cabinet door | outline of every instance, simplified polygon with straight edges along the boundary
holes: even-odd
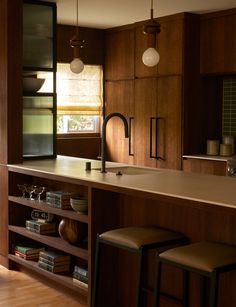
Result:
[[[147,49],[147,36],[143,32],[143,26],[136,27],[136,38],[135,61],[135,76],[139,77],[156,76],[157,74],[161,75],[166,74],[178,74],[182,73],[183,34],[183,19],[179,17],[179,18],[171,20],[172,19],[160,21],[161,31],[156,37],[156,48],[160,55],[160,61],[157,66],[153,67],[147,67],[143,64],[142,60],[142,56],[143,52]]]
[[[127,29],[129,30],[124,30],[116,32],[108,32],[106,35],[106,49],[105,72],[106,80],[110,80],[129,79],[133,78],[134,74],[134,29]]]
[[[236,37],[235,33],[236,25],[236,13],[232,13],[225,16],[210,17],[201,20],[201,31],[200,35],[201,39],[201,73],[229,73],[236,72]]]
[[[107,127],[107,155],[109,160],[119,162],[133,164],[133,156],[131,155],[133,151],[133,127],[134,123],[133,116],[133,105],[134,99],[133,95],[134,81],[132,80],[126,80],[124,81],[106,82],[106,115],[112,112],[119,112],[123,114],[129,122],[129,129],[130,135],[128,139],[124,137],[124,127],[123,123],[120,118],[113,118],[108,122]]]
[[[182,78],[178,76],[170,76],[168,77],[162,77],[158,79],[157,92],[157,115],[159,119],[158,122],[158,129],[157,127],[158,135],[157,140],[158,154],[162,159],[157,159],[157,167],[175,169],[181,169],[182,144],[181,143],[181,127],[182,123],[181,120],[182,82]]]
[[[155,126],[153,123],[153,128],[151,132],[150,126],[152,118],[156,116],[157,89],[157,78],[143,78],[141,79],[135,79],[135,100],[134,123],[135,130],[134,133],[134,160],[136,165],[148,166],[152,167],[156,167],[156,159],[150,157],[155,154],[153,152],[155,145]],[[153,146],[151,149],[151,142]]]

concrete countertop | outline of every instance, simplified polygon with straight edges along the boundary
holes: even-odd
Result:
[[[94,183],[118,188],[122,188],[140,191],[161,195],[202,202],[224,207],[236,208],[236,178],[203,174],[189,173],[181,171],[161,169],[140,168],[151,172],[143,173],[141,172],[136,175],[127,175],[117,176],[116,173],[102,173],[98,170],[93,169],[102,167],[100,161],[62,156],[58,156],[57,159],[35,160],[24,161],[22,164],[14,164],[8,165],[9,171],[24,172],[34,172],[69,178],[76,180],[83,180],[90,183]],[[85,171],[85,162],[91,161],[92,171]],[[107,162],[106,166],[110,167],[125,166],[118,163],[111,163]]]

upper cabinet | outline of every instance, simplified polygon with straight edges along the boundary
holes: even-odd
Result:
[[[126,30],[108,31],[106,34],[106,45],[105,68],[105,80],[113,80],[132,79],[134,76],[134,53],[135,33],[135,29],[124,29]]]
[[[138,77],[157,76],[155,75],[182,74],[182,59],[183,39],[184,19],[179,14],[176,18],[172,16],[171,18],[166,17],[164,18],[160,18],[160,32],[156,37],[156,48],[160,56],[160,61],[157,66],[152,67],[148,67],[143,64],[142,60],[142,56],[143,52],[147,49],[147,36],[143,32],[143,25],[144,23],[136,28],[136,34],[135,57],[135,76]]]
[[[236,9],[226,11],[208,14],[203,15],[201,19],[201,50],[201,73],[204,74],[236,73],[236,37],[235,33],[236,25]]]
[[[37,1],[30,1],[28,0],[23,2],[23,128],[23,158],[56,157],[55,139],[56,141],[56,67],[57,63],[56,58],[56,6],[54,3]]]

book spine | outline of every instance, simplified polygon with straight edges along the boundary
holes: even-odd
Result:
[[[55,225],[56,227],[55,223],[44,223],[40,224],[36,221],[32,220],[26,220],[26,226],[37,229],[38,230],[42,230],[55,229]]]
[[[38,266],[46,270],[54,273],[59,272],[69,271],[69,266],[68,264],[66,265],[59,266],[55,267],[52,265],[39,261],[38,262]]]
[[[50,229],[46,230],[37,229],[27,226],[26,225],[26,229],[32,232],[34,232],[40,234],[51,234],[55,233],[55,230],[51,229],[50,231]]]
[[[74,269],[74,273],[77,273],[84,276],[88,277],[88,270],[86,268],[78,267],[80,266],[75,266]]]
[[[77,273],[73,273],[73,278],[75,278],[83,282],[88,284],[88,277],[87,277],[83,275],[81,275]]]
[[[62,261],[66,261],[70,262],[70,256],[52,256],[48,254],[47,255],[47,251],[43,251],[39,253],[39,257],[44,258],[44,259],[52,262],[52,263],[56,263]]]
[[[58,266],[62,265],[66,265],[70,263],[70,260],[68,259],[60,261],[57,261],[57,262],[46,259],[44,257],[40,256],[39,257],[39,261],[46,263],[46,264]]]

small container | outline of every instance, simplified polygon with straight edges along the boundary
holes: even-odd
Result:
[[[86,162],[85,166],[85,170],[88,171],[92,170],[91,169],[91,162]]]
[[[226,175],[228,176],[235,177],[236,179],[236,157],[232,157],[231,159],[230,157],[227,161],[227,168]]]
[[[219,155],[219,140],[207,140],[207,155]]]
[[[234,154],[235,149],[234,140],[234,136],[228,135],[224,135],[222,139],[222,143],[225,144],[231,144],[232,146],[232,153]]]
[[[232,156],[232,145],[230,144],[220,144],[220,156]]]

